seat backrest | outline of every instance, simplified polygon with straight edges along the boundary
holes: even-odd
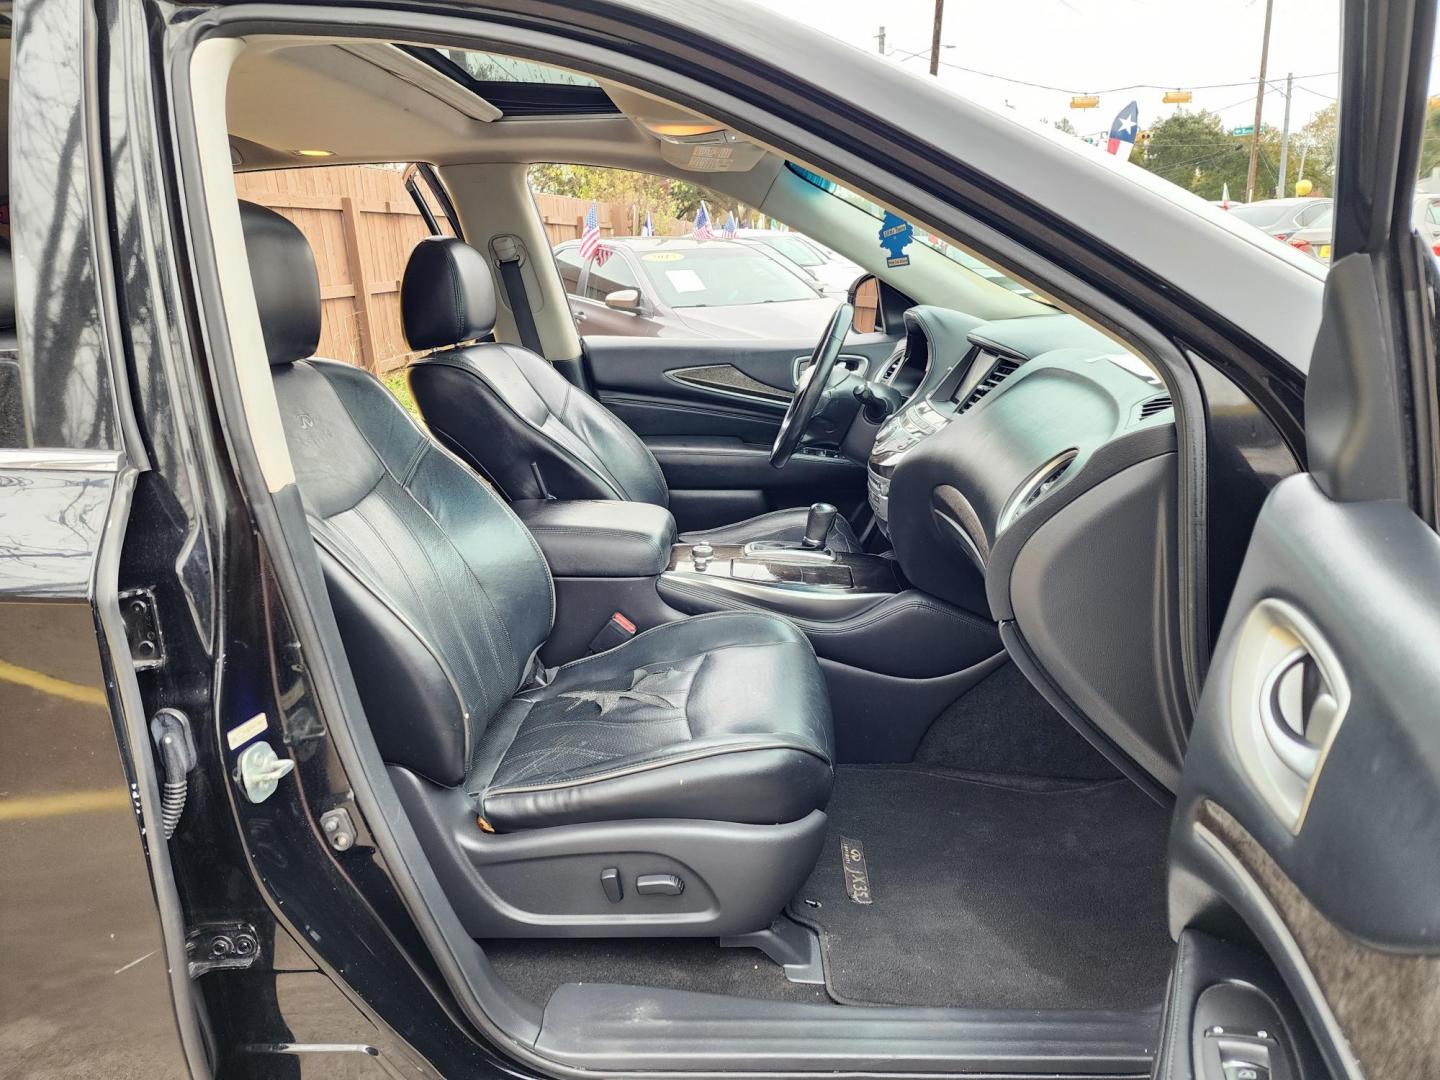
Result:
[[[437,236],[423,241],[413,250],[402,281],[402,312],[410,348],[437,350],[410,367],[406,377],[430,432],[491,480],[511,499],[607,499],[668,505],[668,489],[657,461],[641,440],[605,407],[564,378],[547,360],[519,346],[490,342],[462,345],[491,334],[496,310],[493,278],[482,254],[459,239]]]
[[[312,252],[298,228],[271,210],[243,202],[240,209],[273,380],[299,489],[351,667],[382,756],[446,785],[460,783],[482,730],[521,685],[553,624],[554,596],[548,569],[535,541],[506,505],[467,468],[427,436],[376,377],[349,365],[312,358],[320,339],[320,294]]]

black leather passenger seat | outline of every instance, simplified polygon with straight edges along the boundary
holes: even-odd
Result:
[[[608,408],[563,378],[545,358],[513,344],[488,341],[497,315],[493,277],[482,253],[455,237],[433,237],[420,241],[409,258],[402,283],[402,311],[406,336],[411,348],[435,350],[409,367],[406,378],[429,430],[513,500],[617,500],[667,506],[670,494],[666,479],[652,451]],[[777,510],[713,529],[687,532],[680,539],[686,543],[741,544],[753,541],[799,541],[806,531],[807,508]],[[848,520],[836,515],[826,544],[835,551],[851,552],[863,550]]]
[[[726,878],[747,861],[747,844],[777,860],[813,864],[832,780],[831,718],[824,682],[808,640],[790,624],[763,613],[722,613],[659,626],[608,652],[548,671],[536,658],[552,629],[555,601],[548,567],[535,541],[504,500],[423,431],[376,378],[350,365],[312,358],[320,336],[320,295],[312,253],[299,230],[273,211],[242,202],[242,220],[274,385],[297,481],[339,628],[372,732],[385,761],[445,809],[442,828],[429,833],[431,856],[459,859],[486,831],[538,835],[532,850],[519,836],[506,837],[506,866],[533,861],[522,876],[529,899],[510,897],[496,916],[496,880],[451,880],[478,931],[497,932],[493,918],[524,923],[524,904],[565,906],[565,916],[537,915],[538,932],[714,932],[774,916],[789,897],[748,886],[739,915],[725,910]],[[604,831],[565,832],[588,824],[630,822],[629,858],[635,859],[635,823],[655,820],[656,849],[648,858],[671,865],[686,847],[717,852],[687,869],[694,882],[689,898],[612,900],[600,889],[597,864],[620,861]],[[729,823],[719,834],[704,823]]]

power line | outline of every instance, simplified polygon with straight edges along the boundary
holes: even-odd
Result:
[[[1074,96],[1107,94],[1133,90],[1146,89],[1163,91],[1176,89],[1201,90],[1220,89],[1255,85],[1257,80],[1253,78],[1240,81],[1189,86],[1179,86],[1172,84],[1141,83],[1102,89],[1075,89],[1015,78],[947,61],[941,60],[943,66],[978,76],[1036,89],[1040,89]],[[1329,71],[1294,77],[1296,81],[1337,75],[1339,71]]]

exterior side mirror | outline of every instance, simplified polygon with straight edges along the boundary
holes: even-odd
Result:
[[[605,296],[604,302],[607,307],[621,311],[638,312],[640,308],[640,295],[639,290],[631,288],[611,292]]]
[[[865,334],[876,333],[883,329],[880,307],[880,290],[878,278],[871,274],[866,274],[857,279],[849,288],[848,298],[854,309],[852,321],[852,330],[856,333]]]

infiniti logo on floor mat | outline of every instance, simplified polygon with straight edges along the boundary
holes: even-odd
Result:
[[[846,892],[853,902],[867,905],[872,903],[868,872],[862,843],[842,836],[841,841],[842,867],[845,877]]]

